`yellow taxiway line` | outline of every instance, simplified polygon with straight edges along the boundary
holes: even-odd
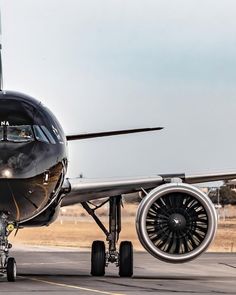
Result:
[[[33,281],[39,282],[52,285],[57,286],[68,288],[75,289],[83,291],[91,292],[100,294],[113,295],[126,295],[123,293],[124,294],[119,293],[103,291],[101,290],[88,288],[76,285],[72,285],[68,284],[59,283],[51,281],[40,279],[29,277],[22,276],[18,276],[18,277],[26,279]]]

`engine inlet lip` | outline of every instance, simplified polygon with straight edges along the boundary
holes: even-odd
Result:
[[[136,221],[136,227],[138,236],[141,243],[148,252],[155,257],[166,262],[175,263],[181,263],[189,261],[195,258],[205,251],[208,247],[213,239],[215,235],[217,227],[217,217],[215,209],[210,199],[201,191],[197,188],[193,186],[188,184],[178,183],[172,183],[170,184],[165,184],[158,187],[153,190],[144,198],[140,204],[137,212]],[[172,254],[164,252],[156,247],[151,240],[146,229],[146,220],[148,212],[153,203],[159,198],[170,193],[183,193],[188,194],[197,199],[204,207],[207,214],[208,220],[208,229],[204,240],[199,247],[195,249],[190,252],[182,254]]]

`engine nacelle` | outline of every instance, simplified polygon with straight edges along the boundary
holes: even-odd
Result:
[[[181,263],[189,261],[197,257],[206,250],[214,238],[217,227],[217,215],[214,207],[210,199],[201,191],[197,188],[191,185],[180,183],[168,183],[160,186],[152,190],[141,202],[138,209],[136,219],[136,227],[139,239],[145,249],[152,255],[157,258],[166,262],[175,263]]]

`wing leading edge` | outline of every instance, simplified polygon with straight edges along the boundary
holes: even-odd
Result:
[[[134,192],[139,192],[143,190],[149,190],[167,182],[171,181],[176,178],[181,179],[184,183],[193,184],[208,182],[228,180],[232,179],[236,179],[236,172],[231,172],[229,173],[201,174],[197,175],[173,174],[166,174],[150,177],[131,178],[121,179],[114,179],[92,180],[81,178],[70,179],[66,179],[63,188],[65,196],[62,202],[62,206],[65,206],[95,199],[117,196],[117,195],[126,194]]]

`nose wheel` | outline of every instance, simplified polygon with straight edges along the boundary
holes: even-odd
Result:
[[[13,257],[9,257],[9,251],[12,247],[12,246],[8,241],[8,237],[15,227],[14,223],[8,221],[9,215],[7,212],[0,212],[0,273],[1,273],[6,276],[8,281],[13,283],[16,279],[17,268],[16,267],[16,262],[14,258]]]
[[[16,278],[17,271],[16,262],[14,258],[12,257],[10,257],[9,259],[8,257],[6,269],[7,276],[7,280],[10,282],[15,282]]]

